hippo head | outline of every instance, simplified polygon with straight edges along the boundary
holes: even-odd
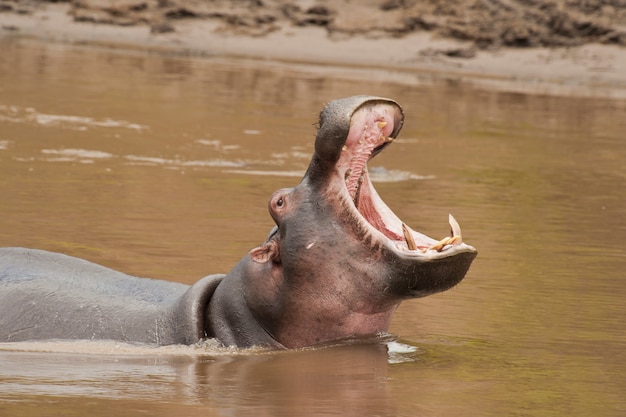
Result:
[[[462,242],[460,227],[450,215],[451,236],[438,241],[407,227],[379,197],[369,178],[366,162],[392,143],[403,125],[403,111],[394,100],[374,97],[357,96],[331,102],[321,111],[313,158],[304,177],[296,187],[275,192],[269,202],[269,211],[276,224],[265,243],[250,251],[245,273],[245,282],[240,288],[251,317],[276,344],[286,347],[300,347],[349,338],[372,336],[387,331],[393,313],[402,300],[424,296],[449,289],[461,281],[477,253],[474,248]],[[231,344],[242,344],[234,336],[230,336]]]

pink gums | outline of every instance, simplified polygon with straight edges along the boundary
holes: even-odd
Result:
[[[386,106],[379,106],[372,108],[362,108],[353,115],[351,125],[339,166],[346,170],[345,174],[346,188],[357,209],[370,224],[390,239],[401,241],[402,237],[388,227],[383,215],[378,211],[372,195],[371,184],[368,177],[366,165],[371,156],[374,149],[388,141],[388,136],[393,132],[394,126],[393,110]]]
[[[349,162],[349,167],[350,171],[346,180],[346,186],[351,197],[354,198],[364,170],[373,150],[386,141],[386,136],[390,134],[393,130],[393,120],[386,114],[380,114],[374,111],[369,111],[365,112],[359,112],[353,116],[353,123],[346,141],[346,146],[352,156]],[[378,127],[380,122],[385,122],[386,126]]]

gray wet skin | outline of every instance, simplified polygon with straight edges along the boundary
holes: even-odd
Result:
[[[463,279],[477,253],[474,248],[462,242],[458,225],[451,219],[452,236],[439,242],[406,227],[379,198],[368,177],[366,162],[391,143],[403,125],[402,109],[392,100],[376,97],[356,96],[330,102],[321,112],[313,157],[304,178],[296,187],[275,192],[269,200],[269,212],[277,225],[264,243],[253,249],[226,275],[210,275],[191,286],[152,279],[132,277],[83,260],[49,252],[18,248],[0,249],[0,341],[16,341],[40,339],[107,339],[165,344],[192,344],[202,339],[215,337],[225,345],[243,347],[297,348],[351,338],[371,337],[387,330],[393,313],[402,300],[426,296],[451,288]]]

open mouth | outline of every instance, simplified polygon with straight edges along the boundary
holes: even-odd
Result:
[[[356,216],[370,233],[383,235],[394,248],[408,255],[435,254],[463,244],[460,226],[453,216],[449,214],[450,235],[440,240],[436,240],[412,229],[396,216],[378,195],[370,180],[367,169],[367,162],[386,147],[393,141],[394,124],[398,110],[395,105],[378,103],[373,106],[364,106],[355,111],[351,119],[350,130],[336,167],[345,180],[345,191],[360,216]]]

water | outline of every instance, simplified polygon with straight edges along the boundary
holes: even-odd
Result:
[[[181,415],[580,416],[623,416],[626,412],[626,307],[626,208],[626,102],[598,97],[556,96],[488,91],[462,82],[406,73],[277,65],[271,62],[168,56],[2,40],[0,59],[0,246],[34,247],[78,256],[131,274],[192,283],[208,273],[227,272],[248,250],[263,241],[272,224],[266,205],[272,191],[298,183],[312,152],[315,119],[322,105],[333,98],[365,93],[393,97],[403,105],[407,119],[400,140],[370,163],[381,197],[412,227],[437,238],[447,234],[447,213],[452,212],[462,225],[464,239],[480,251],[466,279],[452,291],[402,304],[390,327],[398,342],[348,345],[290,352],[232,351],[209,346],[155,348],[104,342],[48,342],[0,346],[0,414],[4,416],[47,415]]]

